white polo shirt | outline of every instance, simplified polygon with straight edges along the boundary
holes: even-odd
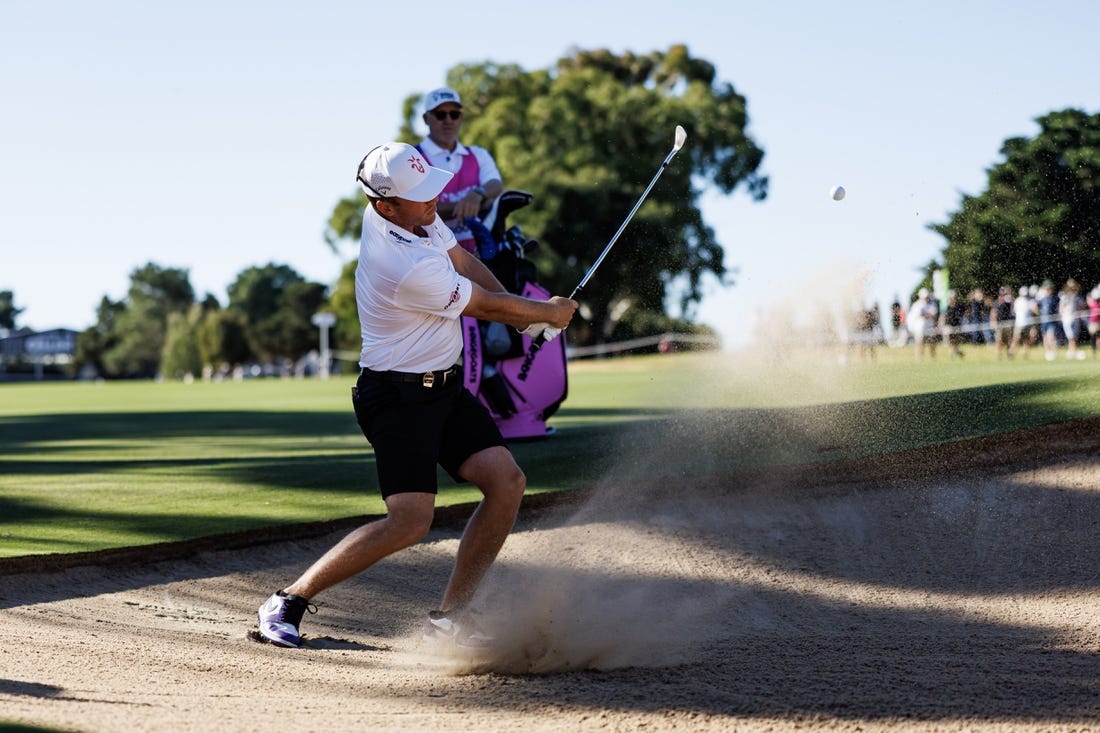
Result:
[[[384,219],[368,203],[364,216],[360,253],[355,275],[356,295],[363,344],[359,366],[378,371],[392,370],[417,373],[448,368],[458,361],[463,345],[459,317],[471,298],[473,284],[454,269],[447,250],[457,244],[455,236],[438,215],[432,225],[425,227],[428,237],[420,237]]]

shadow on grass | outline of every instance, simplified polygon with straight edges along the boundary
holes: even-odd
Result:
[[[317,438],[358,434],[358,429],[349,407],[347,414],[329,411],[308,412],[250,411],[147,412],[65,413],[0,417],[0,456],[16,454],[26,450],[71,450],[67,445],[52,447],[50,443],[58,441],[117,441],[129,439],[172,438],[224,438],[243,437],[255,440],[265,437],[301,436]]]
[[[302,456],[286,456],[285,451],[269,456],[194,458],[190,457],[138,458],[109,458],[114,451],[108,448],[101,451],[102,458],[70,459],[53,458],[11,459],[0,458],[3,473],[12,476],[66,477],[141,472],[164,477],[157,484],[169,491],[179,484],[205,480],[292,489],[347,490],[350,484],[362,489],[365,476],[373,476],[374,457],[365,441],[364,450],[327,453],[312,452]]]
[[[148,542],[175,542],[199,537],[220,535],[271,527],[293,525],[302,521],[296,517],[258,516],[254,513],[213,515],[189,513],[185,505],[171,512],[135,511],[122,507],[115,511],[94,510],[83,507],[60,508],[31,500],[0,498],[0,512],[9,528],[2,535],[5,542],[21,545],[38,543],[35,525],[47,523],[65,526],[88,525],[109,527],[111,532],[126,536],[147,538]],[[102,548],[101,544],[83,546],[77,535],[64,539],[51,541],[65,545],[64,551],[56,547],[43,547],[44,552],[83,552]],[[25,534],[20,531],[21,526],[26,528]]]
[[[514,446],[531,484],[574,488],[592,486],[602,481],[625,482],[744,471],[775,466],[801,465],[877,456],[1076,419],[1093,414],[1086,405],[1064,405],[1065,386],[1056,381],[1038,381],[883,399],[779,409],[709,409],[646,413],[644,420],[600,410],[597,414],[609,422],[564,427],[546,443]],[[566,418],[576,415],[563,408]]]
[[[307,506],[318,491],[347,497],[372,496],[376,485],[373,456],[349,412],[240,412],[65,414],[0,418],[0,471],[8,481],[30,476],[47,485],[52,475],[64,487],[75,475],[105,484],[127,482],[130,475],[156,473],[166,477],[148,510],[126,493],[128,506],[79,505],[58,508],[56,501],[0,497],[0,516],[9,524],[69,523],[148,537],[150,542],[181,540],[295,521],[284,512],[196,516],[188,513],[191,495],[204,484],[238,490],[246,502],[253,487],[281,495],[280,502]],[[809,464],[876,455],[1072,419],[1081,412],[1052,398],[1064,394],[1064,384],[1050,380],[886,399],[786,409],[721,409],[672,412],[634,409],[561,409],[558,434],[546,440],[512,446],[531,488],[546,491],[587,488],[603,483],[728,473],[771,466]],[[177,450],[172,441],[195,438],[236,442],[249,447],[250,456],[235,458],[222,447],[217,457],[203,458],[201,443]],[[67,457],[75,440],[90,458]],[[448,502],[449,478],[442,476],[440,504]],[[133,455],[124,446],[139,439],[145,448]],[[348,441],[346,450],[331,450],[333,438]],[[157,441],[163,441],[164,455],[151,458]]]

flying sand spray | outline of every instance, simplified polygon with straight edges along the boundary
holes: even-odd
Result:
[[[599,256],[569,296],[572,300],[587,283],[609,252],[662,174],[678,151],[682,148],[686,139],[686,132],[682,126],[677,125],[675,129],[674,146],[666,157],[655,175],[621,225]],[[546,341],[551,340],[559,334],[561,329],[552,328],[546,323],[534,323],[522,331],[531,336],[538,334],[531,347],[536,350]]]

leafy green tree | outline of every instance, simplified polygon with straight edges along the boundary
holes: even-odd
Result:
[[[329,298],[327,310],[336,316],[336,324],[333,330],[332,342],[336,350],[360,353],[362,342],[357,305],[355,297],[355,285],[354,278],[357,262],[353,260],[343,267],[339,278]]]
[[[220,324],[223,311],[216,297],[208,293],[203,301],[193,304],[186,315],[179,313],[169,313],[166,339],[161,362],[161,373],[170,378],[182,378],[189,375],[193,377],[228,362],[228,355],[234,348],[217,337],[225,333],[216,324]]]
[[[943,251],[943,264],[949,268],[951,283],[956,289],[964,291],[979,287],[994,292],[998,286],[1032,284],[1048,278],[1060,284],[1071,277],[1091,287],[1100,280],[1100,114],[1089,115],[1079,110],[1068,109],[1047,114],[1037,119],[1041,131],[1033,138],[1009,138],[1001,147],[1002,161],[987,171],[987,189],[978,196],[963,196],[960,209],[945,223],[930,225],[948,241]]]
[[[668,168],[591,284],[579,295],[592,328],[575,322],[570,331],[577,342],[597,341],[613,334],[613,315],[634,308],[662,315],[669,294],[678,293],[681,308],[690,316],[701,298],[704,275],[729,281],[721,245],[702,217],[698,198],[709,185],[728,195],[741,186],[757,201],[766,197],[768,179],[760,171],[764,153],[746,133],[749,122],[745,98],[729,83],[718,80],[712,63],[692,57],[685,46],[673,46],[665,52],[617,55],[607,50],[578,51],[559,60],[554,68],[527,72],[514,65],[460,65],[450,70],[446,81],[462,95],[468,114],[462,141],[488,147],[500,166],[506,186],[535,193],[533,205],[514,214],[526,234],[544,243],[534,255],[541,279],[553,292],[568,294],[603,249],[671,149],[674,127],[682,123],[689,135],[687,144]],[[343,238],[359,238],[364,197],[357,195],[336,204],[325,238],[332,244]],[[417,143],[418,95],[405,99],[400,139]]]
[[[114,323],[125,310],[125,303],[116,302],[104,296],[97,307],[96,316],[96,324],[78,334],[76,341],[76,352],[73,360],[78,367],[91,366],[97,375],[107,375],[103,355],[117,344],[118,338]]]
[[[198,325],[201,321],[201,308],[194,306],[191,314],[173,312],[168,315],[165,343],[161,360],[160,371],[166,377],[172,379],[180,379],[189,375],[193,377],[201,372],[203,364],[198,346],[197,331]]]
[[[165,342],[168,318],[171,313],[186,313],[194,301],[194,291],[189,281],[188,270],[173,268],[163,268],[153,263],[149,263],[131,272],[131,283],[123,309],[111,313],[109,337],[110,345],[106,347],[102,355],[102,364],[106,375],[116,377],[152,377],[158,373]]]
[[[131,272],[131,285],[128,292],[128,298],[131,304],[138,303],[146,303],[167,315],[173,312],[186,312],[195,301],[195,293],[189,281],[189,270],[174,268],[163,268],[151,262]]]
[[[5,329],[14,330],[16,327],[16,320],[19,315],[24,309],[15,307],[13,291],[9,290],[0,291],[0,329]]]
[[[167,313],[159,309],[150,301],[140,300],[128,305],[118,316],[111,336],[114,343],[102,356],[106,374],[112,377],[128,377],[151,378],[158,374],[164,344],[167,324]]]
[[[325,302],[327,288],[323,284],[308,282],[290,266],[270,263],[262,267],[251,267],[242,272],[229,288],[229,308],[243,314],[247,327],[247,338],[251,351],[259,358],[266,361],[288,358],[297,359],[318,346],[317,328],[312,325],[311,318]]]
[[[216,369],[224,365],[232,367],[246,362],[251,356],[246,334],[246,323],[243,313],[228,309],[217,309],[206,312],[197,327],[195,336],[200,359],[204,367]]]

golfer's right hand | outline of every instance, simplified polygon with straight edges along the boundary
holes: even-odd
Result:
[[[578,302],[569,298],[558,296],[553,296],[547,302],[555,308],[547,314],[546,322],[552,327],[559,329],[563,329],[567,327],[579,306]]]

